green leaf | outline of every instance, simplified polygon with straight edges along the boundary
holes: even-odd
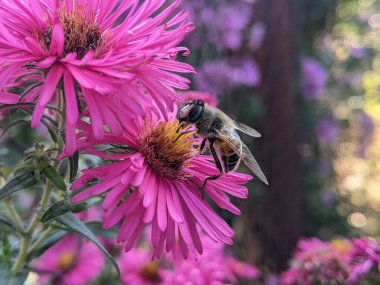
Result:
[[[44,223],[48,222],[56,218],[73,210],[74,206],[68,199],[64,199],[55,203],[48,209],[43,214],[41,218],[41,222]]]
[[[12,178],[1,190],[0,188],[0,199],[2,199],[20,190],[33,186],[38,182],[33,172],[27,172]]]
[[[17,232],[18,230],[16,226],[12,220],[7,216],[3,214],[1,214],[0,217],[0,223],[2,223],[13,229]]]
[[[65,214],[60,216],[56,218],[56,220],[64,225],[69,228],[69,229],[82,235],[94,243],[104,254],[107,257],[114,267],[116,269],[118,278],[120,277],[120,271],[118,266],[114,258],[108,252],[98,240],[93,232],[80,220],[73,214],[71,213],[67,213]]]
[[[11,276],[10,273],[10,268],[5,267],[1,267],[0,270],[0,276],[1,284],[4,285],[23,285],[29,273],[28,271],[24,271],[20,273],[16,276]]]
[[[78,169],[79,156],[79,152],[77,151],[72,155],[74,156],[69,157],[70,167],[70,183],[74,181],[77,175]]]
[[[91,231],[97,235],[100,235],[108,238],[115,239],[116,239],[118,232],[117,234],[117,229],[115,229],[103,230],[102,225],[103,224],[99,221],[93,221],[91,222],[87,222],[86,225]]]
[[[29,121],[24,119],[20,119],[16,120],[12,122],[5,127],[0,135],[0,138],[10,129],[15,126],[22,123],[29,124]]]
[[[44,168],[43,172],[50,181],[58,188],[65,191],[66,189],[66,185],[65,183],[55,168],[49,165],[45,168]]]

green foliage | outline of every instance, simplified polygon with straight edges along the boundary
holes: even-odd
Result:
[[[0,189],[0,199],[2,199],[16,192],[33,186],[37,184],[38,182],[33,172],[26,172],[21,174],[10,179],[6,185]]]
[[[67,199],[65,199],[55,203],[42,215],[41,220],[42,223],[46,223],[51,221],[62,215],[72,211],[74,209],[74,205]]]
[[[117,272],[117,278],[121,277],[120,276],[120,271],[118,266],[115,260],[108,252],[98,240],[93,232],[79,219],[73,214],[71,213],[67,213],[65,214],[57,217],[56,220],[66,227],[72,231],[82,235],[89,240],[95,244],[104,254],[112,264]]]

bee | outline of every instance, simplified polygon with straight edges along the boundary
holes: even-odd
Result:
[[[196,134],[203,139],[199,148],[202,154],[207,141],[208,146],[220,174],[207,177],[204,182],[202,189],[204,188],[208,180],[215,180],[225,173],[236,170],[241,161],[263,182],[268,185],[267,179],[253,156],[247,146],[243,143],[238,134],[237,130],[253,137],[261,137],[260,133],[252,128],[232,119],[223,112],[217,108],[206,104],[201,100],[192,100],[186,102],[179,112],[178,118],[180,122],[180,128],[184,128],[189,125],[194,125]]]

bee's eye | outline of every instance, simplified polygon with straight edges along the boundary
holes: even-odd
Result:
[[[188,116],[188,120],[190,123],[194,123],[198,121],[201,117],[203,113],[204,109],[204,106],[198,105],[196,105],[189,111]]]

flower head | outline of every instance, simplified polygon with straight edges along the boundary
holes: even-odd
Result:
[[[379,241],[374,239],[363,237],[364,238],[357,239],[353,241],[353,249],[351,252],[351,258],[352,270],[348,279],[348,281],[354,283],[374,269],[378,272],[380,271],[380,245]]]
[[[56,244],[47,250],[42,256],[37,259],[34,266],[39,275],[39,280],[41,283],[49,280],[58,285],[84,285],[100,276],[101,273],[104,266],[104,256],[95,245],[72,235],[68,235]]]
[[[213,241],[208,237],[204,235],[201,235],[202,242],[204,246],[204,253],[200,256],[198,260],[183,261],[175,263],[174,270],[165,272],[165,284],[169,285],[182,284],[238,284],[238,278],[250,280],[258,278],[260,274],[259,270],[252,265],[239,261],[234,257],[226,252],[224,245]]]
[[[291,266],[287,271],[282,274],[281,279],[281,284],[288,285],[295,285],[300,284],[311,285],[316,283],[314,282],[324,282],[329,285],[332,282],[337,282],[337,284],[347,284],[344,283],[348,276],[350,271],[350,266],[348,257],[350,250],[350,245],[348,241],[344,240],[338,240],[331,243],[325,243],[318,239],[314,238],[312,239],[299,241],[297,250],[292,261]]]
[[[217,106],[217,98],[215,94],[207,92],[193,91],[184,91],[186,92],[181,92],[180,95],[186,100],[184,101],[197,100],[201,100],[205,102],[209,105],[213,106]]]
[[[183,47],[176,47],[193,27],[188,21],[188,13],[177,9],[181,1],[175,1],[168,6],[165,0],[156,1],[80,0],[75,1],[71,0],[57,1],[53,0],[24,2],[14,0],[0,2],[0,92],[0,103],[6,104],[15,98],[8,88],[17,85],[19,77],[28,75],[29,87],[33,87],[29,99],[36,103],[31,126],[36,126],[40,120],[47,104],[54,101],[56,88],[64,89],[64,100],[66,104],[66,142],[69,146],[69,152],[73,152],[75,140],[75,125],[80,115],[78,102],[84,102],[88,108],[95,135],[100,139],[104,132],[104,125],[108,125],[114,132],[122,132],[118,120],[119,110],[124,109],[133,114],[141,114],[146,106],[157,105],[162,113],[167,113],[167,106],[172,106],[172,101],[179,98],[173,88],[185,89],[189,81],[175,73],[193,72],[193,68],[186,64],[175,61],[177,53],[182,51],[188,55],[188,50]]]
[[[163,270],[156,261],[151,261],[151,255],[150,251],[143,248],[134,249],[127,253],[122,253],[118,259],[118,263],[122,273],[121,278],[124,284],[149,285],[162,284],[163,278]]]
[[[132,121],[125,122],[126,127],[121,135],[106,133],[101,141],[93,136],[90,125],[84,122],[80,124],[81,132],[79,136],[78,146],[88,152],[113,161],[113,163],[90,169],[84,170],[84,175],[72,184],[72,189],[77,189],[85,185],[87,181],[96,178],[102,182],[86,189],[74,196],[73,202],[80,202],[90,197],[107,193],[103,203],[103,227],[110,228],[121,222],[117,240],[125,243],[126,252],[130,250],[136,245],[145,225],[151,225],[151,243],[154,248],[153,257],[160,257],[164,249],[175,254],[179,250],[183,256],[196,258],[197,253],[202,253],[203,249],[197,224],[215,241],[231,244],[234,232],[227,223],[214,212],[201,192],[199,185],[203,184],[205,177],[219,173],[209,156],[196,154],[199,142],[188,133],[179,132],[179,122],[172,114],[169,119],[159,118],[152,113],[144,119],[140,118]],[[248,175],[230,172],[207,184],[203,191],[219,206],[235,214],[240,214],[240,210],[231,203],[227,194],[246,199],[248,193],[247,188],[242,185],[252,178]],[[100,144],[111,144],[117,148],[100,151],[94,147]]]

